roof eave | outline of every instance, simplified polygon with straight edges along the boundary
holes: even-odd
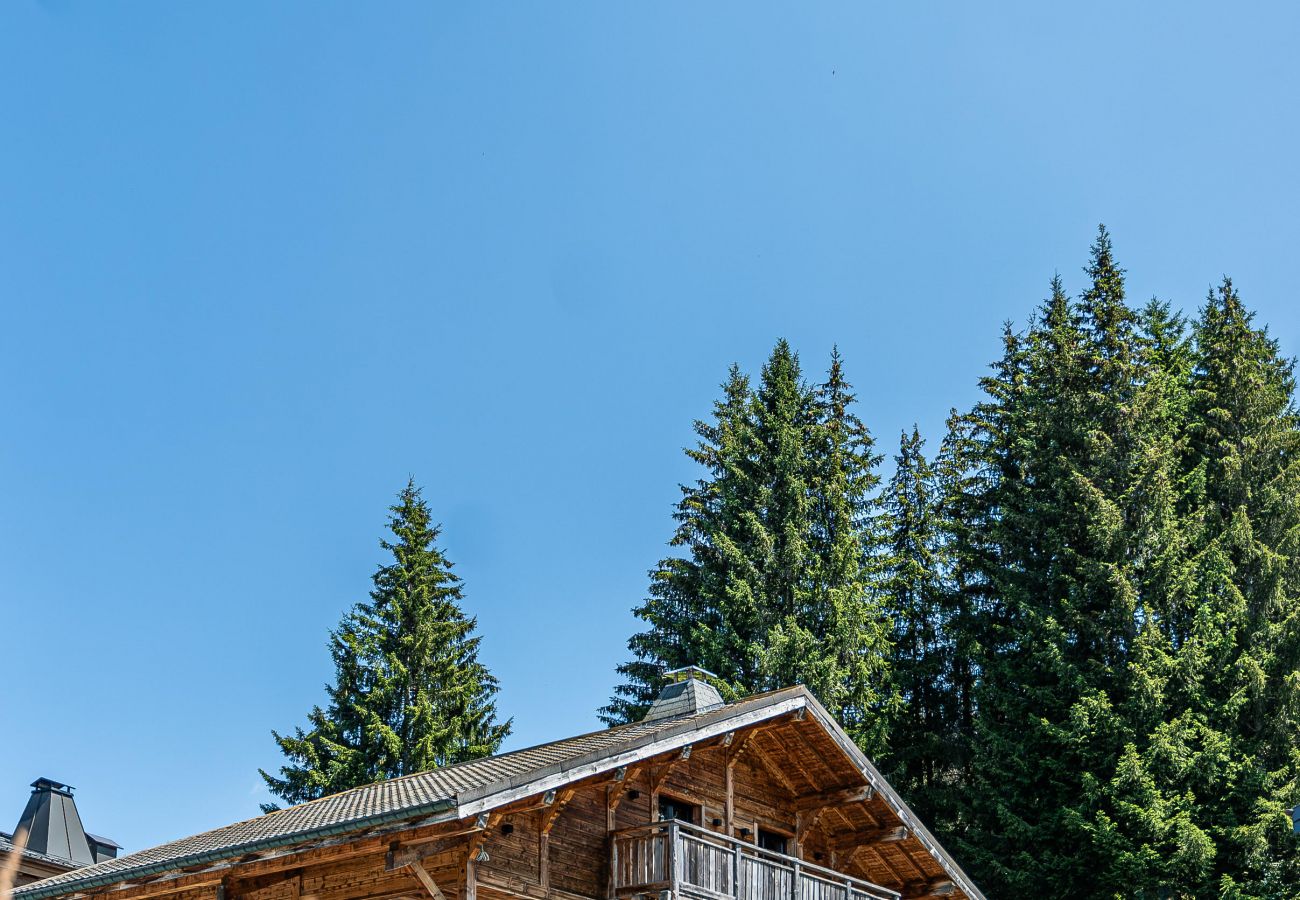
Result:
[[[377,826],[413,819],[426,818],[455,808],[455,798],[445,798],[407,809],[365,817],[347,822],[305,830],[286,835],[249,842],[222,849],[193,854],[173,860],[143,866],[123,872],[101,875],[43,887],[39,881],[13,890],[13,896],[31,900],[82,893],[98,888],[204,864],[221,862],[237,858],[250,853],[280,849],[346,833],[366,830]]]
[[[808,693],[809,707],[814,717],[833,738],[841,750],[853,763],[872,788],[883,797],[910,832],[914,834],[922,845],[940,865],[957,886],[973,900],[988,900],[929,831],[892,786],[831,715],[814,696]]]

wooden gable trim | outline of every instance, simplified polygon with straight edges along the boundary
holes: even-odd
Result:
[[[542,776],[509,788],[479,794],[471,792],[459,800],[458,811],[460,817],[477,814],[548,790],[564,787],[574,782],[613,771],[621,767],[629,767],[659,755],[683,749],[763,721],[794,712],[806,706],[810,695],[800,692],[781,701],[722,718],[698,727],[684,727],[638,747],[612,755],[600,756],[579,764],[572,765],[569,769]]]

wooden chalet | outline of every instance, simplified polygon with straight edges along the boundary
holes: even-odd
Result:
[[[16,900],[610,900],[875,900],[939,897],[983,899],[980,892],[811,694],[799,686],[724,705],[713,687],[689,674],[667,688],[643,721],[515,752],[369,785],[27,885],[16,890]]]

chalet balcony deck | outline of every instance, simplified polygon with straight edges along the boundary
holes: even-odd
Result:
[[[694,898],[698,900],[898,900],[901,894],[872,883],[683,822],[674,821],[647,825],[616,832],[612,838],[610,865],[610,895],[615,898],[669,891],[673,898]]]

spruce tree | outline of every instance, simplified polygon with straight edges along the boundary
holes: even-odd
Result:
[[[833,711],[859,745],[873,754],[883,749],[898,697],[889,677],[890,623],[879,588],[881,549],[874,492],[880,481],[875,469],[880,461],[870,432],[853,410],[856,400],[837,348],[833,348],[827,380],[816,388],[804,440],[804,490],[807,506],[803,572],[799,573],[801,600],[768,628],[762,659],[762,685],[770,687],[804,684]]]
[[[1276,342],[1254,327],[1230,280],[1209,297],[1194,330],[1195,358],[1191,384],[1191,425],[1188,445],[1186,511],[1191,549],[1190,606],[1194,612],[1173,639],[1179,643],[1178,672],[1182,690],[1175,712],[1198,723],[1201,764],[1188,788],[1201,796],[1203,820],[1218,849],[1213,888],[1226,897],[1291,897],[1300,874],[1300,861],[1283,810],[1300,800],[1300,585],[1300,419],[1294,405],[1295,383],[1292,360],[1281,358]]]
[[[994,551],[979,561],[992,598],[979,626],[982,649],[971,792],[990,799],[974,802],[970,852],[991,887],[1013,895],[1038,890],[1067,898],[1142,894],[1158,875],[1136,872],[1131,860],[1146,860],[1149,840],[1169,834],[1168,822],[1134,821],[1115,800],[1121,760],[1139,752],[1144,740],[1125,713],[1133,685],[1132,655],[1145,615],[1140,599],[1144,464],[1153,455],[1145,418],[1150,384],[1135,315],[1124,302],[1122,272],[1114,262],[1108,235],[1102,230],[1093,248],[1088,287],[1077,304],[1069,301],[1058,278],[1040,316],[1023,341],[1011,344],[1001,377],[979,414],[988,453],[980,542]]]
[[[288,804],[302,802],[361,785],[493,754],[510,731],[510,722],[497,723],[495,701],[498,683],[478,658],[480,639],[476,634],[476,620],[462,613],[463,585],[436,543],[441,532],[413,480],[400,493],[387,525],[391,536],[380,544],[393,559],[376,570],[369,601],[356,604],[330,636],[330,649],[336,671],[334,684],[327,686],[328,708],[315,707],[308,716],[308,729],[297,728],[293,735],[272,734],[288,761],[278,777],[260,771],[270,791]]]
[[[674,515],[678,524],[670,545],[677,551],[651,571],[650,597],[634,612],[650,627],[629,640],[634,659],[618,668],[625,680],[601,715],[609,723],[637,720],[658,691],[663,671],[694,664],[714,672],[725,695],[733,697],[798,682],[807,684],[868,744],[883,738],[877,710],[890,696],[883,670],[888,628],[870,587],[873,556],[870,506],[876,461],[870,434],[852,412],[853,396],[836,353],[826,383],[815,389],[805,383],[797,357],[785,341],[779,341],[765,365],[756,388],[734,365],[711,422],[696,422],[700,443],[687,454],[705,470],[702,478],[685,488]]]
[[[952,591],[946,580],[945,546],[939,476],[925,456],[922,437],[915,425],[910,433],[902,432],[894,473],[884,491],[883,512],[885,518],[887,551],[881,586],[894,619],[891,670],[902,704],[889,735],[889,750],[882,763],[893,784],[901,790],[924,821],[937,822],[936,816],[953,804],[949,787],[960,764],[959,693],[956,687]]]

